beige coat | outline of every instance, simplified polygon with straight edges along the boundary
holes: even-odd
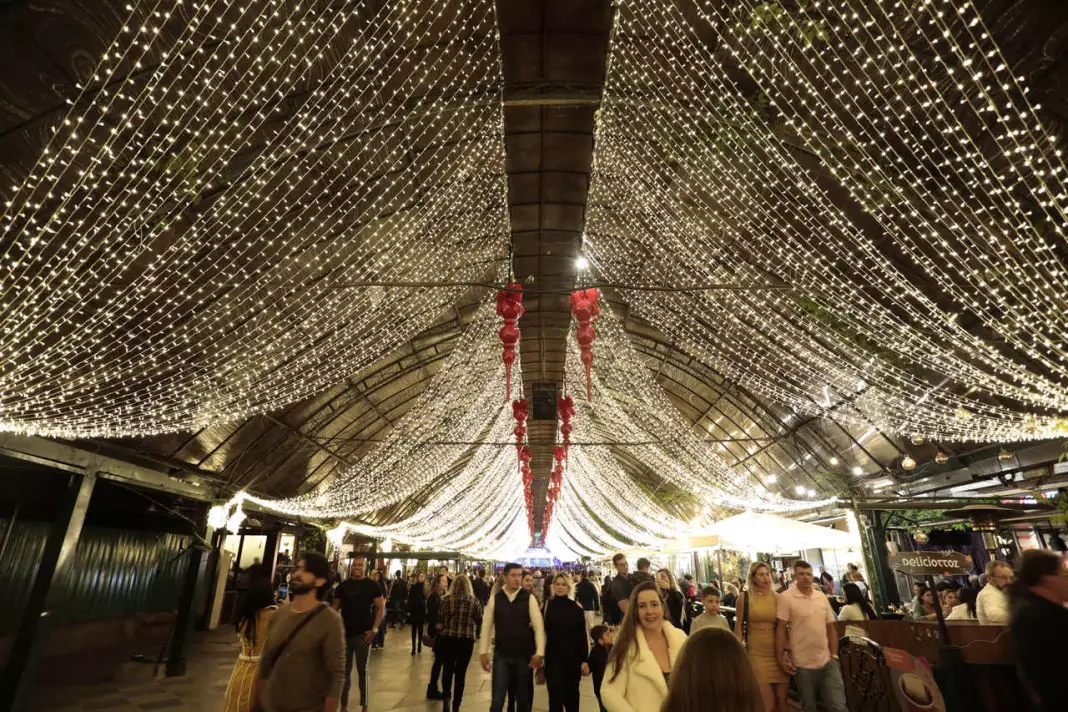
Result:
[[[648,645],[644,632],[639,625],[636,636],[639,647],[638,657],[628,661],[618,677],[612,680],[616,665],[611,661],[607,666],[601,689],[601,702],[609,712],[653,712],[659,710],[668,693],[667,685],[662,672]],[[687,638],[684,632],[665,620],[663,628],[667,640],[670,665],[674,668],[677,657]]]

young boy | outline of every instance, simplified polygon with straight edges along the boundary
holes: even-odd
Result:
[[[612,632],[604,625],[593,626],[590,632],[591,639],[596,642],[589,654],[588,663],[593,680],[594,690],[600,706],[600,712],[607,712],[601,701],[600,691],[606,668],[609,653],[612,643]]]
[[[704,612],[693,620],[691,625],[690,636],[702,628],[715,627],[730,631],[727,621],[720,613],[720,592],[715,588],[710,586],[703,589],[702,593],[704,608]]]

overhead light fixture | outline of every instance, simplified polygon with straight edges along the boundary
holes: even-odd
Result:
[[[589,263],[586,257],[581,255],[575,260],[575,265],[578,270],[584,270],[589,267]]]
[[[1003,462],[1012,460],[1014,458],[1014,454],[1004,448],[1001,448],[998,455],[998,460]]]
[[[901,463],[903,469],[911,471],[915,468],[917,464],[915,460],[909,455],[905,455],[902,460]]]
[[[767,484],[775,484],[777,481],[777,475],[773,474],[771,474],[766,477],[766,480],[765,480]]]
[[[935,456],[935,460],[937,464],[941,465],[946,463],[949,458],[947,454],[941,451],[938,451]]]
[[[852,469],[852,474],[855,476],[863,476],[864,472],[863,468],[859,466],[854,466]]]
[[[918,434],[913,434],[910,438],[911,444],[918,446],[923,445],[925,441],[925,437],[921,434],[917,433]]]
[[[835,466],[839,465],[839,459],[836,457],[832,456],[829,461],[830,465]]]
[[[806,488],[802,486],[799,485],[794,488],[796,494],[800,495],[804,495],[806,490]]]

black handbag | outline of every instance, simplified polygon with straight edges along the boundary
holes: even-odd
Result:
[[[749,595],[747,590],[743,595],[743,607],[742,630],[742,645],[747,648],[748,644],[749,620]]]

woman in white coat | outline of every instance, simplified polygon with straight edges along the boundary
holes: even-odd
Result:
[[[631,594],[628,607],[621,626],[616,632],[601,688],[601,702],[608,712],[648,712],[659,709],[667,696],[671,670],[686,639],[685,633],[672,625],[665,617],[661,599],[655,583],[645,582],[635,587]]]

